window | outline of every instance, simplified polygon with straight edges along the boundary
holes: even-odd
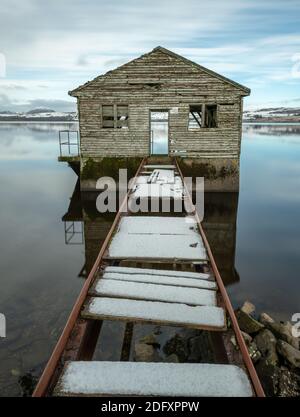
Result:
[[[105,128],[114,128],[114,106],[110,105],[103,105],[102,108],[102,127]]]
[[[205,108],[205,127],[210,128],[216,128],[217,126],[217,105],[206,105]]]
[[[102,128],[128,128],[128,106],[126,105],[102,105]]]
[[[217,105],[202,105],[194,105],[190,106],[189,116],[188,129],[191,130],[203,128],[217,128]]]
[[[123,106],[117,106],[117,128],[128,128],[128,106]]]
[[[201,127],[202,123],[202,105],[197,105],[199,106],[190,106],[189,117],[189,129],[198,129]]]

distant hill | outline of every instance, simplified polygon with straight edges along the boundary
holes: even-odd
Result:
[[[26,122],[33,121],[39,122],[56,121],[77,121],[78,117],[76,112],[58,112],[52,109],[47,109],[43,108],[41,109],[33,109],[29,111],[25,112],[0,111],[0,121],[22,121]]]
[[[7,110],[5,111],[0,111],[0,115],[3,114],[5,115],[10,114],[15,114],[12,112]]]
[[[276,108],[263,108],[261,109],[244,111],[243,116],[243,120],[246,122],[296,122],[300,122],[300,107],[286,108],[288,107],[280,107]]]
[[[46,121],[78,121],[78,116],[76,112],[58,112],[52,109],[42,108],[38,108],[24,112],[0,111],[0,121]],[[265,108],[254,110],[245,110],[243,114],[243,122],[275,122],[295,122],[300,123],[300,107],[289,108],[285,107],[279,107],[277,108]]]
[[[34,109],[27,111],[26,115],[27,114],[31,114],[35,115],[33,114],[49,113],[55,113],[55,110],[43,108],[36,108],[38,109]]]

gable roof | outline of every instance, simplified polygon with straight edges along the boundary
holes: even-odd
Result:
[[[69,95],[76,97],[78,92],[82,91],[88,86],[96,81],[103,79],[117,70],[124,67],[153,53],[159,51],[172,57],[178,59],[187,64],[197,68],[203,72],[207,73],[213,77],[217,78],[224,82],[231,84],[234,87],[238,89],[243,91],[244,95],[249,95],[251,91],[249,88],[232,80],[209,69],[182,56],[163,47],[159,46],[151,51],[122,65],[99,76],[90,81],[89,81],[73,90],[68,92]]]

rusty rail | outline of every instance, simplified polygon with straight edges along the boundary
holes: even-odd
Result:
[[[215,261],[209,244],[203,229],[200,221],[199,216],[193,203],[192,198],[186,186],[180,167],[176,158],[174,158],[175,164],[183,182],[186,193],[188,198],[191,205],[194,209],[195,217],[197,221],[201,236],[205,245],[214,274],[227,311],[229,315],[238,344],[241,351],[244,362],[251,379],[255,392],[258,397],[265,397],[265,394],[248,351],[247,347],[238,324],[233,308]]]
[[[49,360],[33,393],[33,397],[40,397],[45,396],[53,375],[59,363],[61,356],[64,351],[70,335],[79,316],[81,309],[86,298],[90,287],[92,284],[101,265],[102,259],[109,242],[122,214],[123,209],[127,202],[130,191],[129,189],[117,213],[113,223],[102,246],[95,262],[87,278],[75,303],[65,326]],[[145,163],[145,158],[143,158],[133,180],[133,184],[135,183],[136,179]]]

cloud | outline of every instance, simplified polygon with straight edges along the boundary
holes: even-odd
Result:
[[[285,101],[285,103],[296,103],[300,102],[300,97],[298,98],[297,98]]]
[[[1,94],[0,92],[0,109],[3,110],[9,110],[11,105],[13,104],[9,98],[6,94]]]
[[[275,95],[284,94],[280,85],[285,84],[285,94],[293,94],[294,83],[299,81],[293,74],[293,55],[300,53],[300,4],[298,0],[289,0],[289,2],[261,0],[184,0],[153,0],[148,2],[137,0],[71,0],[43,2],[36,0],[1,0],[0,52],[5,55],[7,66],[7,76],[0,85],[0,93],[8,94],[12,101],[21,102],[43,98],[67,100],[67,91],[150,50],[157,45],[162,45],[199,63],[238,81],[252,88],[252,96],[256,101],[267,94],[271,101]],[[23,91],[12,88],[12,84],[21,85],[28,89]]]
[[[221,32],[224,39],[222,43],[227,42],[225,38],[234,22],[239,22],[240,13],[251,6],[251,0],[235,1],[214,0],[207,2],[196,0],[173,0],[171,8],[169,0],[153,0],[149,2],[141,2],[137,0],[115,0],[111,2],[104,0],[92,0],[87,3],[83,0],[53,0],[47,3],[34,0],[24,0],[17,14],[13,12],[16,5],[15,0],[2,0],[4,7],[1,11],[2,19],[0,29],[1,49],[7,56],[7,62],[12,66],[19,66],[37,68],[75,69],[90,61],[91,56],[104,57],[104,60],[127,60],[135,57],[159,44],[171,47],[185,47],[193,43],[199,47],[205,39],[217,32]],[[208,48],[207,52],[213,53],[213,48]],[[14,26],[14,33],[9,29]]]
[[[1,88],[7,90],[21,90],[23,91],[28,89],[28,88],[22,85],[10,83],[3,83],[5,84],[1,84]]]

